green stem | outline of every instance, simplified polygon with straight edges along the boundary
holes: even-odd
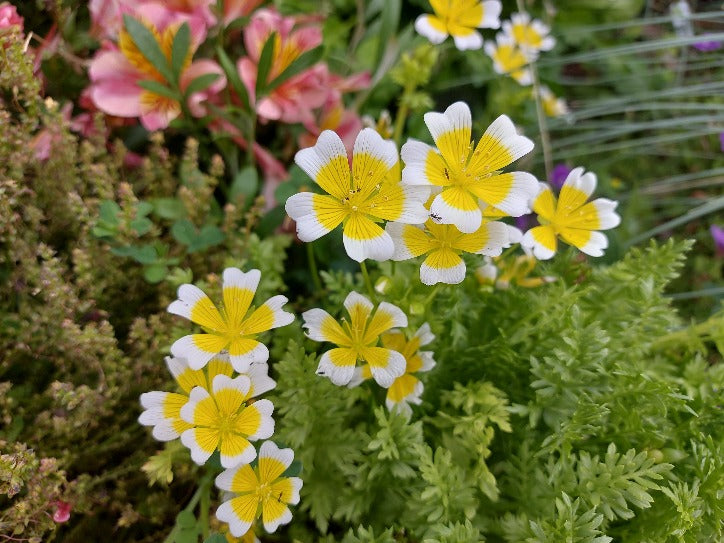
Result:
[[[432,290],[428,296],[427,296],[423,302],[423,304],[426,308],[433,301],[437,294],[441,286],[441,283],[436,283],[432,289]]]
[[[209,512],[211,505],[210,491],[211,486],[210,484],[205,486],[205,491],[201,494],[200,501],[200,506],[199,523],[201,526],[202,534],[204,541],[209,535]]]
[[[546,174],[546,180],[550,181],[553,168],[553,163],[551,149],[550,135],[548,131],[540,93],[540,83],[537,69],[536,60],[529,64],[533,80],[533,86],[537,118],[541,138]]]
[[[402,134],[409,112],[409,107],[407,103],[408,95],[414,91],[414,85],[407,85],[404,89],[400,102],[395,122],[395,126],[393,135],[393,139],[398,147],[399,147]]]
[[[360,267],[365,284],[371,299],[373,303],[377,304],[375,292],[367,270],[366,264],[363,260],[360,264]]]
[[[313,244],[311,242],[306,244],[308,260],[309,270],[312,277],[313,283],[316,290],[319,295],[323,289],[319,274],[314,251]]]
[[[249,132],[247,140],[247,161],[249,166],[254,166],[255,162],[254,153],[254,146],[256,134],[256,129],[257,117],[256,112],[252,107],[251,114]]]
[[[204,537],[208,537],[209,527],[208,516],[210,505],[210,492],[211,486],[214,476],[214,472],[210,470],[202,477],[199,486],[189,502],[183,511],[192,513],[196,506],[201,500],[201,506],[200,521],[202,524],[202,530],[205,534]],[[177,532],[177,526],[174,527],[165,539],[163,543],[173,543]]]

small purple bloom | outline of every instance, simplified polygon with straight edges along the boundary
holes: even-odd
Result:
[[[515,221],[516,227],[524,232],[538,224],[533,213],[529,213],[516,218],[515,217]]]
[[[563,185],[568,175],[572,170],[572,168],[562,162],[554,167],[551,173],[551,179],[549,180],[553,188],[557,189],[559,190]]]
[[[722,47],[722,41],[703,41],[692,44],[694,48],[701,52],[708,52],[717,50]]]
[[[718,254],[724,254],[724,229],[716,225],[711,225],[710,230],[713,239],[715,244],[716,248]]]
[[[723,153],[724,151],[724,132],[721,132],[719,135],[720,143],[720,147]]]

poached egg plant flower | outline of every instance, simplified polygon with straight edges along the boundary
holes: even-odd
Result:
[[[280,525],[289,523],[293,517],[287,505],[296,505],[300,500],[299,492],[303,484],[299,477],[283,477],[284,472],[290,467],[294,458],[293,450],[288,448],[280,449],[274,442],[266,441],[260,447],[258,461],[255,468],[248,464],[240,465],[226,470],[217,476],[215,483],[218,488],[236,494],[231,499],[222,503],[215,514],[220,521],[228,523],[230,533],[235,537],[240,537],[248,532],[255,520],[260,516],[266,531],[272,534]]]
[[[302,314],[308,337],[314,341],[335,343],[338,347],[323,353],[316,374],[328,377],[336,385],[347,385],[352,380],[358,360],[368,364],[372,376],[379,385],[386,388],[405,372],[406,360],[402,354],[392,349],[377,346],[381,334],[393,328],[406,327],[408,322],[407,317],[398,307],[386,302],[381,302],[372,316],[374,306],[368,299],[356,292],[351,292],[344,301],[344,305],[350,317],[349,321],[343,318],[341,325],[327,312],[319,308],[314,308]]]
[[[252,363],[262,363],[268,360],[269,352],[266,346],[255,339],[262,332],[290,324],[294,319],[294,315],[281,309],[288,299],[281,295],[274,296],[250,313],[250,309],[261,275],[258,269],[245,273],[237,268],[226,268],[223,273],[223,305],[221,309],[217,308],[205,293],[192,284],[181,285],[178,290],[178,299],[169,305],[168,312],[184,317],[204,328],[204,333],[187,335],[176,341],[170,349],[174,356],[185,358],[192,369],[202,369],[213,356],[224,353],[228,355],[235,370],[240,373],[246,372]]]
[[[593,172],[584,173],[583,167],[577,167],[569,173],[562,187],[557,201],[549,184],[541,183],[539,191],[532,204],[533,211],[538,214],[538,220],[541,225],[530,229],[523,237],[521,245],[532,252],[535,257],[541,260],[550,259],[557,251],[557,237],[587,254],[594,257],[603,256],[603,250],[608,247],[608,238],[599,231],[614,228],[620,223],[620,216],[614,211],[618,203],[605,198],[599,198],[591,202],[585,203],[596,188],[597,178]]]
[[[532,20],[528,13],[513,13],[510,20],[503,23],[503,32],[512,38],[519,48],[523,50],[532,60],[539,51],[550,51],[555,45],[555,39],[550,35],[550,28],[539,20],[535,19]]]
[[[417,140],[408,140],[402,148],[402,158],[405,164],[401,179],[404,185],[438,187],[442,189],[435,197],[430,207],[430,217],[437,223],[455,225],[461,232],[470,234],[475,232],[481,227],[483,216],[479,200],[515,218],[528,212],[528,201],[537,189],[538,182],[534,176],[525,172],[502,173],[500,170],[533,149],[533,142],[526,137],[518,135],[512,122],[507,116],[501,115],[488,128],[474,149],[471,142],[472,120],[470,109],[464,102],[456,102],[446,109],[444,113],[432,112],[424,114],[424,120],[433,138],[437,149]]]
[[[364,128],[357,137],[354,146],[351,173],[345,145],[337,134],[329,130],[323,131],[313,147],[300,150],[294,160],[319,186],[326,194],[304,192],[291,196],[286,202],[285,211],[295,221],[299,239],[305,242],[314,241],[343,223],[343,241],[346,252],[354,261],[361,262],[368,258],[381,261],[388,260],[394,252],[393,240],[378,223],[385,220],[414,224],[423,223],[429,216],[423,205],[429,195],[429,188],[402,185],[399,180],[388,175],[399,162],[395,143],[385,140],[372,128]]]
[[[456,47],[460,50],[479,49],[483,46],[483,38],[475,28],[487,28],[496,29],[500,27],[500,14],[503,6],[499,0],[429,0],[435,15],[423,14],[417,18],[414,25],[417,32],[435,44],[442,43],[448,36],[452,36]]]

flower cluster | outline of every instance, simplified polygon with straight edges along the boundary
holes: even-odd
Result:
[[[194,462],[203,466],[218,450],[221,466],[227,469],[216,478],[218,488],[236,494],[218,508],[217,517],[228,524],[232,536],[239,537],[246,533],[260,514],[266,531],[272,532],[292,519],[288,505],[298,503],[302,481],[298,477],[284,476],[293,461],[292,449],[280,449],[271,441],[262,442],[258,453],[252,442],[269,439],[274,432],[273,405],[269,400],[257,398],[277,385],[268,375],[268,349],[255,338],[270,329],[290,324],[295,317],[281,308],[288,300],[283,296],[274,296],[252,311],[251,306],[261,275],[257,269],[245,273],[236,268],[227,268],[223,274],[223,307],[219,308],[196,286],[184,283],[178,290],[178,299],[169,305],[168,312],[187,318],[202,327],[204,333],[188,335],[175,342],[171,349],[174,356],[166,358],[166,364],[178,387],[178,392],[151,391],[143,394],[140,399],[144,410],[138,419],[141,424],[152,427],[153,436],[160,441],[179,439],[189,449]]]
[[[471,142],[472,116],[468,105],[458,101],[442,112],[429,112],[423,117],[436,147],[411,139],[402,146],[401,157],[405,165],[400,173],[396,146],[369,127],[361,131],[355,143],[351,169],[345,148],[339,136],[331,131],[323,132],[313,147],[299,151],[294,159],[325,193],[301,192],[286,201],[286,212],[296,221],[298,237],[310,243],[342,225],[344,246],[348,255],[359,263],[366,259],[403,261],[425,255],[420,271],[421,282],[428,285],[439,283],[458,284],[466,277],[466,266],[461,254],[468,253],[495,257],[514,243],[523,242],[524,248],[533,249],[532,240],[546,232],[547,253],[539,249],[533,251],[538,258],[550,258],[555,250],[556,235],[592,256],[601,256],[601,233],[591,231],[615,227],[618,223],[611,214],[616,204],[602,198],[579,210],[586,199],[564,200],[567,211],[556,214],[541,204],[542,186],[532,174],[520,171],[502,172],[503,168],[533,150],[533,141],[517,133],[509,117],[501,115],[486,130],[476,145]],[[505,217],[521,217],[532,207],[547,226],[534,228],[524,236],[518,229],[501,221]],[[595,176],[593,186],[586,185],[586,198],[595,186]],[[572,220],[585,213],[587,220]],[[568,195],[572,189],[564,188],[562,195]],[[388,221],[384,229],[376,223]]]
[[[503,22],[503,30],[497,34],[495,42],[486,42],[485,51],[492,60],[495,71],[500,74],[505,74],[510,76],[521,85],[530,85],[533,81],[532,74],[528,65],[537,59],[540,52],[551,50],[555,44],[554,38],[549,35],[550,30],[547,25],[537,20],[532,20],[527,13],[514,13],[509,21]]]

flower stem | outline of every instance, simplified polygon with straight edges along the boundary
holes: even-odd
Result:
[[[409,107],[407,103],[407,98],[409,94],[413,92],[415,87],[407,84],[404,89],[402,98],[401,98],[395,121],[395,126],[393,135],[393,139],[398,147],[399,147],[402,134],[409,112]]]
[[[553,168],[550,137],[548,130],[540,94],[540,83],[537,68],[536,61],[532,61],[529,66],[532,74],[533,82],[534,97],[536,106],[536,111],[542,145],[546,175],[546,180],[550,181]]]
[[[366,264],[363,260],[360,264],[360,267],[365,284],[371,299],[373,303],[377,304],[375,292],[367,270]]]
[[[317,291],[317,293],[321,293],[323,289],[320,278],[317,265],[313,245],[311,242],[306,244],[308,260],[308,264],[310,273],[314,286]]]

